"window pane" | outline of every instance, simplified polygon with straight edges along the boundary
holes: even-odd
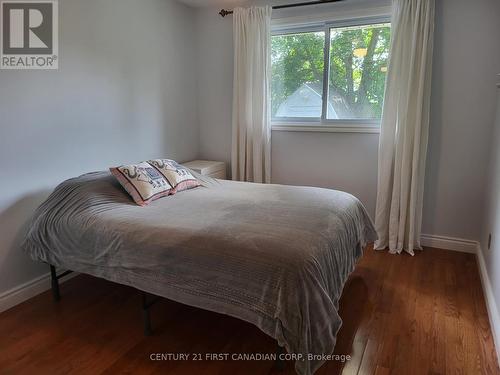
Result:
[[[388,55],[390,39],[390,24],[379,24],[356,27],[336,28],[330,29],[330,61],[329,84],[329,99],[327,115],[327,119],[380,119],[381,116],[388,62]]]
[[[325,32],[308,32],[293,34],[272,36],[272,80],[271,84],[272,98],[272,118],[320,118],[322,110],[322,101],[324,57],[324,48]]]

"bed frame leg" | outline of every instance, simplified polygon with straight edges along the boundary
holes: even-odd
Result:
[[[152,331],[150,315],[150,309],[151,305],[147,300],[147,295],[145,292],[141,292],[142,304],[143,317],[144,325],[144,335],[146,336],[150,336],[152,335]]]
[[[278,344],[277,343],[276,356],[276,360],[274,365],[276,370],[279,371],[284,371],[285,367],[285,363],[283,359],[282,358],[282,354],[286,353],[285,352],[285,349]]]
[[[60,292],[58,279],[56,271],[56,268],[52,265],[50,265],[51,279],[51,287],[54,300],[54,301],[59,302],[60,300]]]

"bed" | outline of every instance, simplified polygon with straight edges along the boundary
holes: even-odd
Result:
[[[206,181],[203,186],[160,199],[145,207],[136,206],[109,172],[95,172],[62,182],[36,212],[23,246],[33,259],[58,267],[91,275],[134,287],[142,291],[200,308],[222,313],[250,322],[275,339],[290,353],[301,353],[304,359],[295,363],[296,371],[302,375],[313,374],[324,361],[308,359],[307,354],[329,354],[333,352],[341,320],[338,314],[338,304],[344,284],[367,243],[376,240],[376,235],[372,223],[360,201],[348,193],[320,188],[257,184],[217,180]]]

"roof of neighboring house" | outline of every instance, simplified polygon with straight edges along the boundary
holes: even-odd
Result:
[[[318,82],[312,83],[304,83],[280,105],[276,114],[276,117],[301,117],[305,118],[310,117],[321,117],[322,107],[322,83]],[[345,118],[350,118],[351,114],[348,106],[343,97],[330,89],[328,105],[328,118],[332,119]]]

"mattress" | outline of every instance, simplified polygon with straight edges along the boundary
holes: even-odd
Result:
[[[275,339],[291,353],[302,354],[302,359],[295,362],[296,371],[302,375],[313,374],[323,363],[322,359],[309,358],[309,354],[329,354],[333,352],[341,320],[338,314],[338,304],[344,284],[367,243],[375,240],[376,236],[371,220],[359,200],[347,193],[326,189],[213,180],[200,187],[157,200],[145,207],[136,206],[109,172],[95,172],[62,182],[37,210],[33,218],[23,247],[34,260],[43,261],[62,268],[88,274],[123,284],[182,303],[228,315],[250,322]]]

